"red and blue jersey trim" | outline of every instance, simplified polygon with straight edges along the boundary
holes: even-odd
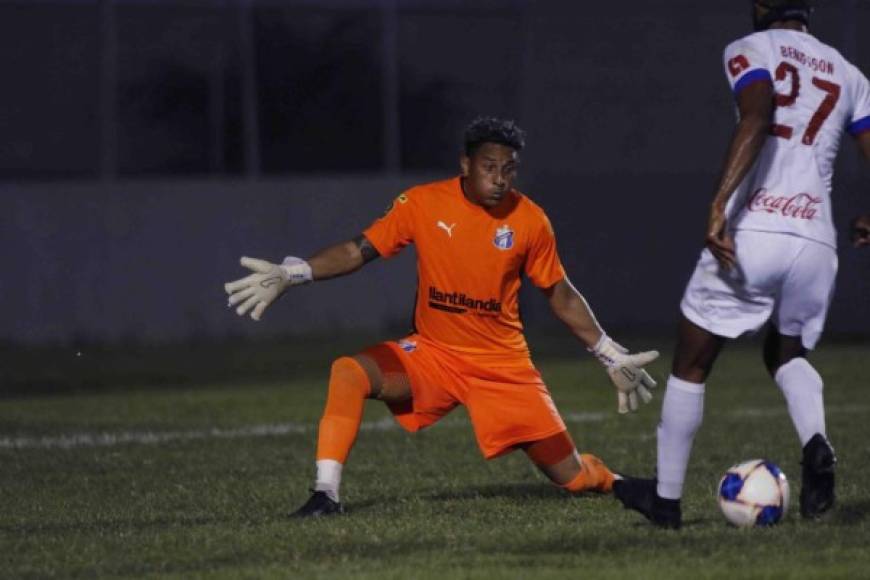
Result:
[[[847,132],[853,136],[857,136],[865,132],[870,131],[870,115],[853,122],[847,126]]]
[[[761,81],[772,82],[772,78],[769,72],[765,69],[754,69],[743,75],[735,84],[733,88],[733,92],[736,97],[742,90],[751,84]]]

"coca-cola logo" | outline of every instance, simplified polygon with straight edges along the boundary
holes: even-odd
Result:
[[[763,211],[772,214],[776,213],[789,218],[809,220],[814,219],[818,212],[818,205],[822,203],[822,197],[814,196],[808,193],[800,193],[792,196],[775,194],[770,192],[765,188],[759,188],[752,195],[747,202],[746,206],[749,211],[756,212]]]

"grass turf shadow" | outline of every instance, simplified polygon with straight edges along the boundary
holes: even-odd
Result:
[[[822,521],[826,520],[837,525],[851,526],[863,524],[870,510],[870,499],[863,499],[858,501],[842,502],[836,502],[831,511],[822,517]]]
[[[61,534],[72,532],[85,533],[89,532],[163,530],[174,528],[192,528],[206,526],[238,523],[237,518],[222,518],[210,516],[180,516],[178,517],[160,517],[146,520],[126,519],[102,519],[90,521],[55,522],[12,524],[0,524],[0,531],[15,534],[39,535],[44,534],[48,535]]]
[[[421,494],[421,498],[432,501],[450,501],[489,498],[564,500],[568,493],[551,485],[543,483],[523,483],[503,484],[490,484],[481,486],[469,487],[457,490],[443,491]]]

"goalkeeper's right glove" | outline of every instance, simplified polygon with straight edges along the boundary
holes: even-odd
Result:
[[[287,256],[280,266],[264,260],[246,257],[241,257],[240,264],[254,272],[244,278],[225,284],[224,289],[229,294],[228,307],[241,303],[236,309],[238,315],[243,316],[253,308],[251,315],[252,319],[259,321],[265,309],[285,291],[290,286],[308,283],[313,281],[312,271],[310,265],[302,259]]]
[[[658,351],[648,351],[635,354],[629,354],[627,349],[615,342],[603,333],[597,344],[588,350],[607,368],[608,375],[617,390],[618,398],[618,412],[622,414],[638,410],[638,396],[647,404],[653,397],[649,390],[655,387],[656,383],[652,378],[642,367],[658,358]]]

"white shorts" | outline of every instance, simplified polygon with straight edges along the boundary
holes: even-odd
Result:
[[[708,248],[703,250],[681,302],[681,311],[690,321],[716,335],[734,338],[744,333],[756,331],[773,315],[773,323],[781,334],[788,336],[800,336],[804,347],[811,350],[820,338],[833,292],[838,263],[836,251],[827,245],[792,235],[741,230],[735,233],[737,267],[730,271],[722,270]]]

